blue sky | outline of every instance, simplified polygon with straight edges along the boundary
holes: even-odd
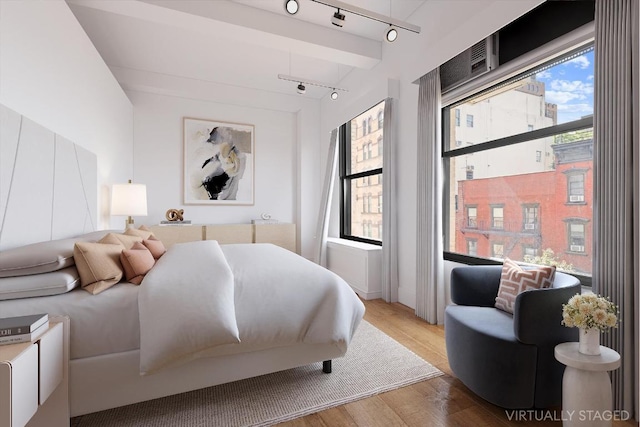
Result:
[[[578,119],[584,116],[593,114],[593,93],[594,53],[592,49],[591,51],[564,63],[555,66],[536,75],[537,80],[545,82],[545,101],[558,104],[558,123],[563,123]]]

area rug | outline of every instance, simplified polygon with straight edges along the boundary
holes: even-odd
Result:
[[[441,375],[440,371],[364,320],[359,327],[345,356],[333,361],[333,373],[323,374],[320,363],[158,399],[77,417],[71,420],[71,427],[154,427],[267,426],[286,421]]]

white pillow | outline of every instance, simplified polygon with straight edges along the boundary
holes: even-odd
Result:
[[[0,278],[0,300],[7,300],[32,297],[50,296],[65,293],[80,285],[79,275],[76,267],[72,266],[56,271],[47,273],[24,276]]]

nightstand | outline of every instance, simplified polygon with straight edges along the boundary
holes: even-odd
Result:
[[[46,426],[55,427],[69,426],[68,379],[68,352],[69,317],[51,316],[48,330],[33,342],[22,343],[0,346],[0,427]]]

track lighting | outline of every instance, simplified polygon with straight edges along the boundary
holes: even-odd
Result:
[[[386,33],[386,40],[389,42],[393,42],[397,39],[398,35],[398,33],[395,27],[391,25]]]
[[[419,26],[384,15],[353,5],[344,2],[339,0],[311,0],[313,1],[337,9],[331,19],[332,24],[342,27],[346,18],[342,12],[346,11],[370,19],[384,23],[390,26],[387,32],[386,37],[387,41],[392,42],[398,37],[398,28],[414,32],[419,34],[422,30]]]
[[[297,0],[286,0],[285,3],[285,9],[289,14],[293,15],[297,13],[299,9],[299,5]]]
[[[332,83],[325,83],[313,80],[297,77],[286,75],[279,74],[278,78],[282,80],[292,81],[297,83],[297,93],[302,94],[306,92],[306,85],[316,86],[331,89],[332,93],[330,95],[330,99],[334,100],[338,98],[338,90],[348,92],[348,89],[337,87]]]
[[[336,26],[339,27],[343,27],[343,26],[345,19],[345,15],[341,13],[340,14],[340,9],[337,9],[337,12],[334,13],[331,19],[331,23]]]

